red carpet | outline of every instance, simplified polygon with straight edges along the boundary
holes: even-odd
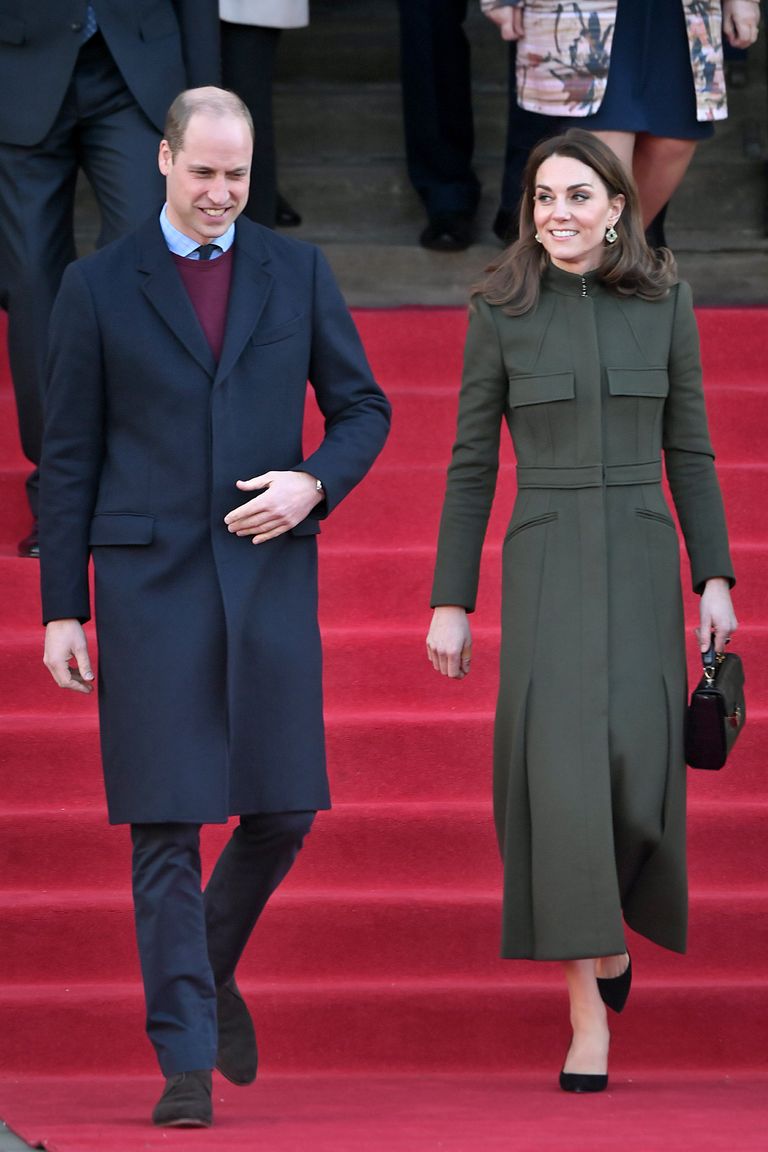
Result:
[[[7,367],[0,365],[0,601],[4,633],[0,667],[0,1116],[18,1131],[59,1150],[266,1145],[274,1152],[290,1149],[569,1149],[755,1149],[767,1146],[768,888],[765,865],[768,813],[762,752],[768,728],[765,689],[768,678],[768,395],[765,389],[765,311],[731,310],[700,312],[710,413],[739,575],[736,605],[742,628],[736,644],[747,664],[749,723],[731,762],[721,774],[690,773],[691,940],[688,958],[667,955],[635,937],[631,942],[637,978],[630,1008],[614,1026],[611,1093],[600,1101],[565,1100],[552,1086],[567,1042],[566,999],[556,966],[501,963],[498,954],[499,872],[489,810],[490,727],[494,701],[499,544],[511,503],[512,477],[507,467],[489,534],[471,678],[448,684],[431,671],[424,653],[433,549],[454,420],[465,318],[459,310],[360,312],[357,319],[377,375],[394,403],[393,434],[378,466],[323,530],[321,575],[330,761],[336,808],[319,819],[300,860],[256,932],[241,977],[254,1009],[263,1053],[264,1080],[255,1091],[238,1092],[219,1079],[218,1125],[210,1134],[156,1133],[144,1122],[159,1084],[145,1037],[129,901],[127,834],[105,824],[93,702],[58,691],[42,666],[35,563],[15,558],[15,542],[28,530]],[[206,837],[210,856],[225,832],[212,828]],[[91,1075],[132,1078],[92,1084]]]

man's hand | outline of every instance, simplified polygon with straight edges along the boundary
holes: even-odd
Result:
[[[44,658],[44,663],[59,686],[87,694],[92,692],[94,675],[91,667],[86,636],[80,622],[75,619],[62,619],[49,622],[46,628]],[[70,659],[75,659],[77,666],[76,670],[69,666]]]
[[[437,606],[434,611],[432,621],[427,638],[427,655],[435,670],[451,678],[464,678],[470,671],[472,640],[466,610],[459,606]]]
[[[507,41],[513,41],[522,38],[524,31],[524,5],[521,3],[517,5],[505,4],[498,5],[495,0],[481,0],[481,7],[484,15],[499,27],[501,38]]]
[[[760,17],[760,6],[757,0],[724,0],[723,7],[723,30],[733,48],[747,49],[757,40]]]
[[[289,471],[272,471],[248,480],[237,480],[237,487],[242,491],[264,490],[250,501],[232,510],[224,518],[230,532],[240,536],[252,536],[256,545],[281,535],[306,518],[309,513],[324,497],[317,489],[315,478],[305,472]]]

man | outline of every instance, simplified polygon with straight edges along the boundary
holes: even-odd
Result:
[[[3,3],[0,13],[0,302],[9,314],[8,345],[23,451],[34,467],[26,485],[33,526],[17,549],[23,557],[37,557],[38,471],[42,430],[42,388],[50,311],[65,266],[75,258],[74,203],[77,172],[81,167],[91,184],[101,211],[99,247],[138,225],[162,200],[162,184],[154,164],[166,110],[174,96],[185,87],[219,82],[217,0],[25,0],[24,4]]]
[[[236,1083],[249,1083],[256,1074],[256,1050],[251,1019],[234,981],[235,968],[263,906],[289,869],[318,809],[330,806],[323,748],[320,647],[316,608],[316,540],[320,522],[365,474],[386,439],[390,407],[372,377],[347,309],[319,250],[238,218],[247,200],[253,128],[245,105],[232,93],[207,87],[180,94],[169,112],[159,158],[168,196],[163,212],[123,239],[67,268],[53,314],[41,490],[41,555],[47,667],[61,687],[89,692],[93,678],[82,623],[89,617],[88,555],[94,555],[102,751],[110,822],[132,824],[134,904],[150,1035],[167,1082],[153,1119],[164,1125],[208,1125],[212,1067]],[[201,897],[198,834],[202,822],[224,822],[231,813],[242,816]],[[307,378],[325,417],[325,439],[305,458],[300,444]]]
[[[474,219],[480,202],[481,186],[473,167],[474,133],[469,42],[464,28],[469,0],[399,0],[401,71],[405,139],[408,174],[425,207],[428,220],[419,237],[421,246],[435,251],[460,252],[474,241]],[[494,233],[506,243],[516,238],[522,176],[529,151],[539,139],[553,131],[550,119],[521,109],[516,100],[515,43],[510,42],[507,137],[500,205],[493,224]]]

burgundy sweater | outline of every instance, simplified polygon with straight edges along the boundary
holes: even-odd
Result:
[[[174,260],[217,363],[220,358],[224,337],[233,265],[233,245],[218,258],[205,261],[192,259],[172,254]]]

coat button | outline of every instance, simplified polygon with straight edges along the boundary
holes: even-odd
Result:
[[[83,29],[83,24],[80,22],[73,22],[71,25],[71,30],[74,32],[81,32]]]

